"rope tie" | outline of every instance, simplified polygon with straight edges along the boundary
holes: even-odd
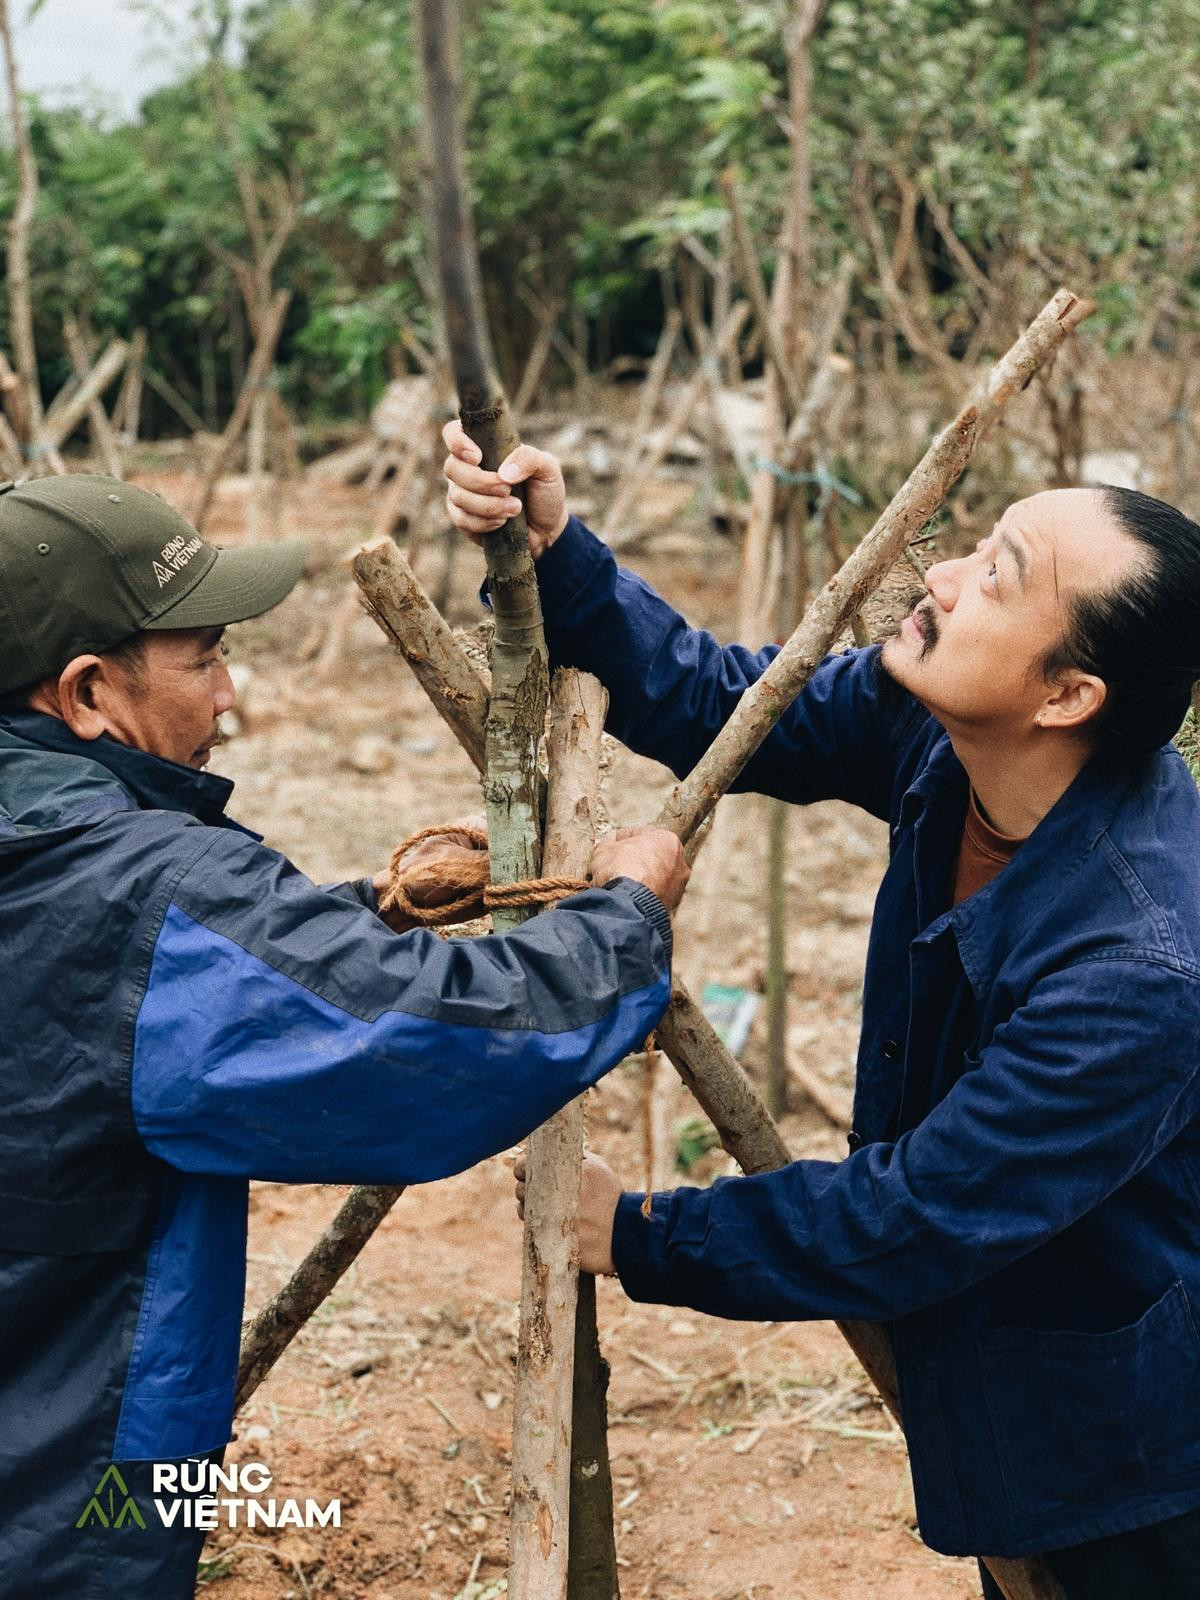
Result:
[[[390,865],[391,882],[378,903],[381,912],[397,908],[421,926],[440,926],[478,915],[480,902],[486,911],[502,908],[550,905],[589,886],[588,879],[554,876],[502,884],[490,883],[486,833],[481,829],[446,824],[427,827],[406,838],[393,852]],[[434,837],[445,837],[473,848],[474,856],[411,862],[405,870],[404,857],[419,843]]]

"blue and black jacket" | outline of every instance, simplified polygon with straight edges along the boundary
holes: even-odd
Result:
[[[630,1295],[731,1317],[875,1319],[891,1325],[922,1535],[945,1553],[1026,1556],[1145,1526],[1200,1507],[1200,799],[1179,754],[1168,747],[1142,759],[1091,761],[1002,872],[956,908],[949,901],[969,782],[941,725],[881,672],[875,649],[829,657],[745,769],[738,785],[799,803],[839,797],[888,822],[892,855],[877,898],[868,952],[851,1150],[844,1162],[798,1161],[777,1172],[654,1196],[648,1219],[636,1194],[619,1203],[613,1258]],[[575,521],[536,565],[552,660],[598,673],[610,692],[609,729],[634,749],[686,773],[776,652],[724,647],[686,622]]]
[[[408,1184],[446,1177],[514,1143],[642,1044],[669,1000],[670,919],[655,894],[628,879],[575,895],[515,932],[466,941],[390,932],[366,903],[370,887],[322,889],[223,812],[232,784],[102,739],[85,744],[58,720],[31,712],[0,718],[0,1593],[15,1600],[94,1600],[117,1595],[191,1596],[198,1537],[158,1526],[74,1527],[109,1463],[123,1464],[123,1480],[144,1495],[149,1463],[219,1452],[228,1439],[243,1305],[248,1178],[299,1182]]]

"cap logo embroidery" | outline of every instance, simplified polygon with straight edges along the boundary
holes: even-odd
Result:
[[[152,563],[159,589],[169,583],[176,573],[183,568],[202,547],[202,540],[198,535],[187,541],[183,535],[178,535],[161,550],[161,562],[155,559]]]

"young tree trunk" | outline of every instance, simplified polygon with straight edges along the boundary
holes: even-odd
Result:
[[[423,107],[422,130],[427,172],[431,239],[439,278],[448,347],[464,428],[480,447],[485,469],[495,470],[518,442],[495,372],[488,335],[462,147],[457,15],[454,0],[418,0],[414,12]],[[525,520],[522,513],[484,540],[488,585],[496,624],[491,647],[492,692],[486,733],[487,765],[484,789],[492,879],[498,884],[538,876],[541,840],[537,756],[544,729],[548,692],[546,648]],[[528,909],[498,912],[493,921],[498,930],[516,925],[530,914]]]
[[[43,415],[35,342],[29,268],[29,238],[38,195],[38,179],[32,144],[22,104],[7,0],[0,0],[0,40],[3,50],[13,136],[18,166],[18,198],[7,228],[7,273],[12,343],[16,367],[24,388],[24,426],[20,433],[23,444],[32,441]]]

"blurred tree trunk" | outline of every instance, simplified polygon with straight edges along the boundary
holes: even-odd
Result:
[[[24,444],[30,444],[43,416],[34,332],[29,269],[29,238],[38,195],[38,178],[32,145],[21,99],[7,0],[0,0],[0,42],[3,48],[11,120],[18,167],[18,198],[7,228],[7,274],[10,308],[11,332],[15,365],[23,386],[24,407],[16,430]]]

